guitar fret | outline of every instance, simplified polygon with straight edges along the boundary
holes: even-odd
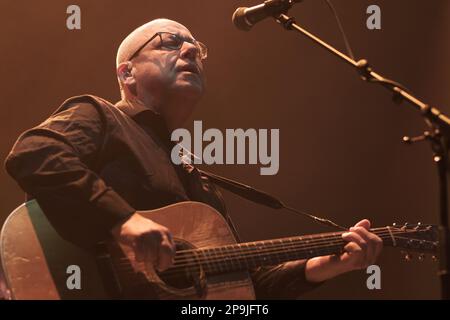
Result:
[[[250,269],[249,260],[244,257],[243,256],[244,264],[245,262],[247,268]],[[240,245],[245,247],[245,250],[248,250],[249,248],[249,244],[247,243],[242,244]]]
[[[323,250],[327,248],[323,248],[322,246],[318,246],[317,250],[316,248],[316,252],[319,256],[323,256],[324,254]],[[324,237],[323,235],[319,235],[319,241],[322,241]]]
[[[260,261],[258,264],[257,259],[257,258],[261,258],[258,256],[259,248],[254,244],[256,243],[250,243],[249,248],[257,255],[252,255],[250,260],[252,263],[253,264],[252,267],[256,267],[260,265],[261,263]]]
[[[316,256],[317,256],[317,252],[315,247],[313,246],[314,247],[310,247],[309,252],[309,253],[311,257]],[[314,237],[312,236],[308,236],[309,242],[313,242],[314,241]]]
[[[275,240],[268,240],[270,241],[266,242],[266,247],[267,249],[262,254],[264,263],[267,264],[275,264],[279,263],[280,259],[280,253],[273,249],[276,245]]]
[[[236,261],[232,263],[234,264],[232,265],[234,265],[235,262],[237,267],[238,271],[239,270],[243,267],[241,267],[240,256],[242,251],[241,244],[238,244],[234,247],[236,247],[238,253],[234,259],[233,257],[233,261]]]
[[[301,254],[300,253],[301,248],[297,248],[297,245],[298,247],[301,242],[302,244],[302,238],[298,237],[296,242],[294,242],[292,238],[288,238],[289,244],[289,246],[296,249],[295,251],[291,252],[291,254],[294,259],[290,259],[292,260],[296,260],[300,259]]]
[[[225,264],[224,268],[230,271],[234,270],[233,265],[233,263],[230,252],[231,247],[229,246],[225,246],[224,248],[223,246],[223,251]]]
[[[204,248],[206,249],[198,250],[202,253],[204,261],[205,261],[204,263],[207,271],[214,273],[215,271],[215,264],[213,260],[212,262],[213,256],[211,250],[212,249]]]
[[[289,250],[288,248],[284,249],[283,247],[285,247],[285,243],[283,240],[279,239],[278,240],[274,240],[276,246],[281,248],[282,250],[281,252],[280,250],[279,256],[280,262],[288,261],[290,260],[289,253],[288,255]]]
[[[319,256],[338,253],[345,243],[341,240],[340,233],[333,233],[331,234],[326,234],[286,238],[236,244],[204,249],[203,253],[207,270],[212,273],[222,273],[250,269],[262,266],[275,265],[283,262],[309,258]]]
[[[278,263],[280,263],[291,260],[289,253],[290,249],[286,246],[286,242],[281,239],[277,239],[279,240],[274,240],[271,242],[276,244],[275,245],[280,248],[281,248],[280,252],[278,253],[276,257],[278,258]]]
[[[218,247],[217,259],[218,261],[217,263],[220,268],[220,272],[225,272],[227,271],[226,264],[225,256],[223,252],[224,252],[224,248],[222,247]]]
[[[304,256],[304,249],[303,247],[305,246],[303,237],[297,237],[294,242],[293,238],[289,238],[290,242],[295,244],[295,247],[296,249],[292,254],[296,261],[297,260],[302,259]]]
[[[270,250],[272,249],[274,245],[273,240],[267,240],[265,243],[265,251]],[[276,261],[277,264],[279,260],[278,256],[278,252],[275,251],[271,256],[270,256],[273,261]],[[267,263],[268,257],[266,257],[267,253],[263,251],[262,256],[263,263]]]
[[[204,268],[208,270],[212,269],[212,265],[210,261],[209,260],[207,253],[207,250],[203,249],[204,250],[197,250],[196,254],[193,255],[197,255],[197,259],[201,261],[199,263],[200,267]]]
[[[215,247],[217,248],[213,248],[212,250],[214,261],[217,267],[218,273],[221,273],[222,271],[222,266],[217,258],[220,257],[220,247]]]

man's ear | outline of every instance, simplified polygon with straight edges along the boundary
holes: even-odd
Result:
[[[116,70],[117,75],[123,87],[128,89],[129,91],[133,91],[133,90],[135,83],[135,79],[132,73],[132,63],[129,61],[124,62],[120,63]]]

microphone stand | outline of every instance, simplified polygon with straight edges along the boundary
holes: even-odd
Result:
[[[443,114],[439,109],[432,107],[418,99],[399,83],[383,77],[371,68],[367,60],[363,59],[356,61],[344,54],[298,25],[293,17],[286,16],[287,11],[283,10],[273,14],[276,21],[287,30],[294,30],[302,34],[317,44],[356,69],[364,81],[376,83],[393,92],[393,101],[399,104],[403,101],[406,101],[420,112],[429,130],[424,132],[422,136],[414,137],[404,137],[403,141],[410,144],[415,142],[427,140],[431,143],[431,147],[433,152],[433,160],[437,166],[439,179],[440,216],[439,237],[439,257],[440,263],[438,275],[440,278],[442,299],[450,300],[450,279],[449,268],[450,264],[449,243],[448,194],[447,173],[448,175],[448,150],[450,134],[450,118]]]

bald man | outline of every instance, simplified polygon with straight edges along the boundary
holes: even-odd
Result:
[[[116,67],[122,100],[114,105],[96,96],[84,95],[68,99],[44,122],[21,135],[7,158],[6,169],[28,195],[29,199],[36,198],[52,224],[62,237],[89,250],[97,243],[112,237],[133,249],[138,260],[149,259],[159,271],[163,271],[171,266],[175,252],[175,246],[169,229],[142,216],[138,211],[158,208],[181,201],[199,201],[209,204],[223,214],[230,226],[235,230],[219,193],[215,186],[193,166],[172,164],[169,153],[173,146],[169,132],[182,126],[191,114],[204,91],[205,84],[203,62],[207,55],[206,46],[195,39],[185,26],[167,19],[157,19],[137,28],[122,41],[117,54]],[[347,243],[344,253],[338,256],[325,256],[290,262],[275,266],[251,270],[257,298],[296,298],[324,281],[346,272],[364,268],[375,262],[382,249],[382,240],[371,232],[369,220],[362,220],[342,236]]]

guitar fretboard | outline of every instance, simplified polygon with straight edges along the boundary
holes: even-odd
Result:
[[[284,262],[326,255],[337,254],[341,252],[346,243],[342,238],[342,232],[314,235],[290,237],[277,239],[243,243],[217,247],[181,251],[177,253],[175,260],[174,268],[188,267],[197,268],[201,265],[202,269],[207,273],[215,274],[220,273],[225,273],[256,268],[262,266],[276,265]],[[381,238],[386,246],[392,246],[395,241],[392,235],[389,227],[385,227],[370,230]]]

